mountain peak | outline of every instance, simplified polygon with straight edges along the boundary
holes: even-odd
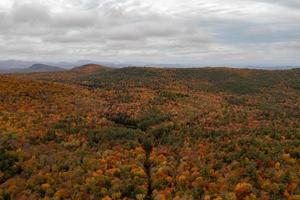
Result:
[[[29,67],[29,70],[36,72],[47,72],[56,71],[60,71],[65,70],[59,67],[49,65],[43,64],[33,64],[33,65]]]
[[[83,65],[78,67],[72,68],[72,71],[80,72],[85,73],[92,73],[97,72],[103,70],[107,70],[111,68],[102,65],[94,64],[85,64],[87,65]]]

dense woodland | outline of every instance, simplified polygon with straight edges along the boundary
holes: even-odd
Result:
[[[223,200],[300,200],[300,69],[274,71],[224,68],[177,69],[143,68],[132,67],[116,69],[93,65],[87,65],[72,70],[59,72],[0,75],[0,200],[16,199],[21,200],[49,199],[126,200],[132,199],[143,200]]]

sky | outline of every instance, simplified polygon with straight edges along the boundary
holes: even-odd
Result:
[[[21,0],[0,0],[0,60],[11,59],[48,61],[55,62],[61,61],[92,60],[107,62],[193,65],[206,66],[299,66],[300,56],[300,0],[294,0],[157,0]]]

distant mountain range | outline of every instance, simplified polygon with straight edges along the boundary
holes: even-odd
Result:
[[[17,69],[23,68],[27,68],[32,65],[36,63],[37,62],[28,61],[12,60],[3,60],[1,61],[0,59],[0,70],[9,70],[19,68]]]
[[[69,69],[73,68],[77,66],[80,66],[92,63],[100,65],[108,66],[113,67],[125,67],[131,64],[126,63],[124,64],[119,63],[101,62],[89,60],[77,60],[79,61],[71,62],[42,62],[45,65],[54,66],[62,68]],[[33,65],[34,65],[41,62],[31,61],[13,60],[0,60],[0,71],[12,71],[10,70],[16,71],[13,69],[21,69],[28,68]]]
[[[131,63],[121,63],[101,62],[89,60],[80,60],[73,62],[43,62],[43,64],[36,64],[37,62],[33,61],[11,60],[0,60],[0,73],[20,73],[39,72],[60,71],[66,69],[71,69],[78,66],[82,66],[87,65],[91,63],[98,65],[104,66],[115,67],[140,66],[149,67],[163,67],[168,68],[170,67],[175,68],[198,67],[204,67],[199,64],[198,66],[194,64],[185,64],[187,65],[179,64],[165,64],[161,63],[161,64],[138,63],[133,64]],[[294,66],[275,66],[271,67],[251,66],[247,66],[243,67],[233,67],[236,68],[241,68],[258,69],[275,70],[286,69],[297,68]],[[227,67],[232,67],[231,65]]]
[[[62,71],[66,69],[59,67],[50,65],[42,64],[33,64],[29,67],[25,68],[18,68],[4,69],[0,70],[0,73],[24,73],[41,72],[49,72]]]

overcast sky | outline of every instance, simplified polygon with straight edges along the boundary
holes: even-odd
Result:
[[[141,0],[4,0],[0,0],[0,60],[13,59],[49,61],[71,61],[85,59],[101,61],[122,62],[168,63],[191,64],[202,66],[207,65],[241,65],[245,66],[256,65],[300,65],[300,0],[294,0]]]

